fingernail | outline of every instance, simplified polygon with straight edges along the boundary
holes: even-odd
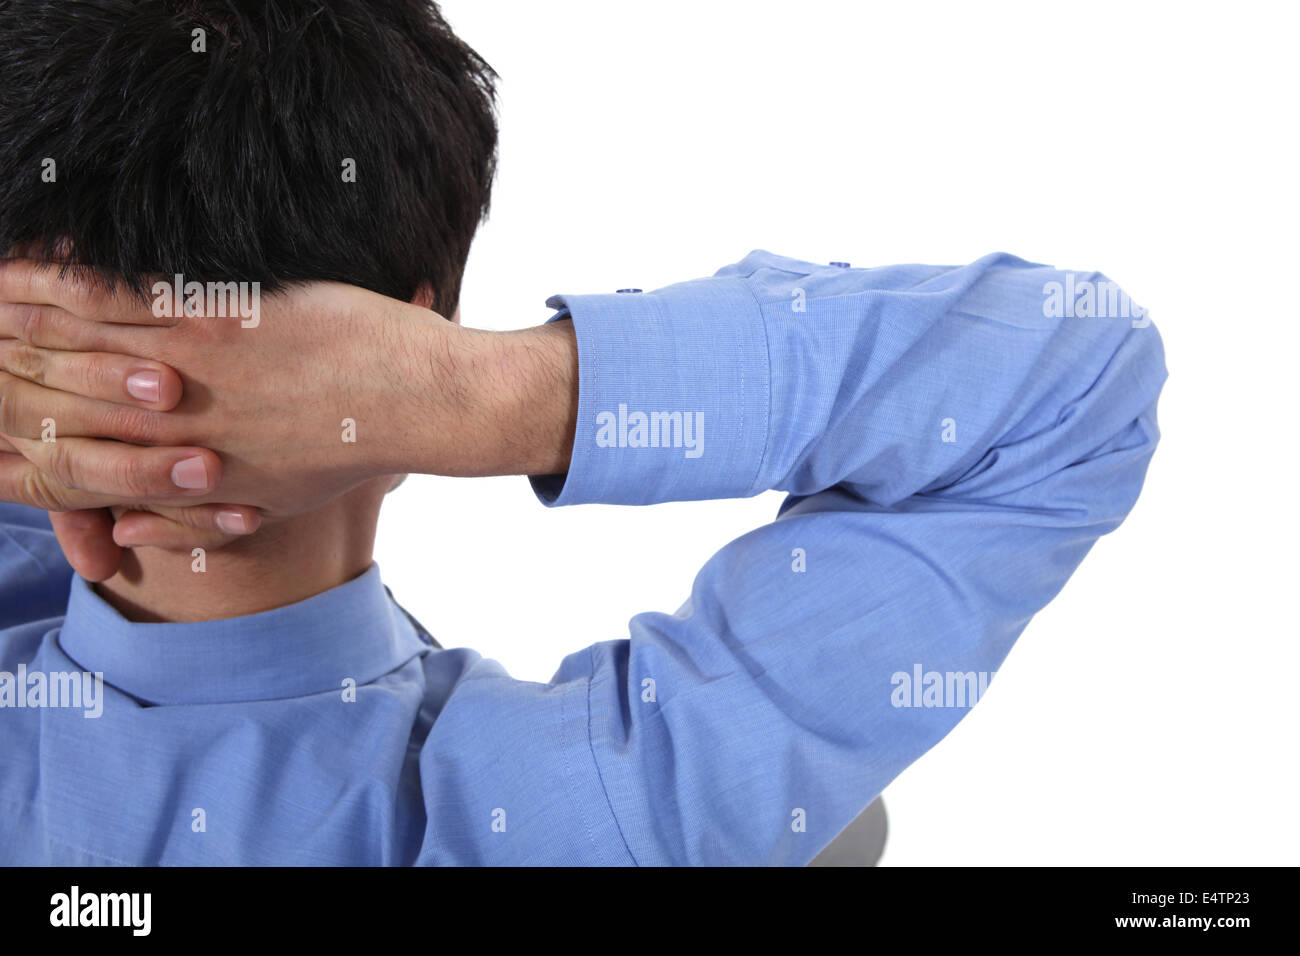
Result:
[[[126,389],[131,396],[137,399],[148,402],[158,402],[160,394],[160,373],[153,370],[142,370],[131,374],[126,380]]]
[[[250,531],[248,519],[242,512],[224,510],[217,513],[215,520],[219,529],[228,534],[246,534]]]
[[[205,461],[200,455],[180,461],[175,464],[171,472],[171,479],[177,487],[190,490],[199,490],[207,488],[208,482]]]

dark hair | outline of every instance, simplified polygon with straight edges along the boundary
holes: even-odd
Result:
[[[453,33],[430,0],[0,0],[0,253],[18,244],[37,249],[36,258],[55,258],[58,240],[70,241],[74,263],[106,271],[144,296],[154,272],[201,282],[258,281],[269,292],[290,283],[318,279],[339,280],[408,301],[424,281],[433,284],[436,310],[449,317],[458,302],[461,278],[473,235],[487,211],[496,161],[495,72]],[[347,159],[355,160],[355,182],[343,181]],[[202,30],[207,52],[195,52],[197,30]],[[56,181],[43,181],[49,158]]]

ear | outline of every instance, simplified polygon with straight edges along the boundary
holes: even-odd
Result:
[[[417,289],[411,301],[413,305],[432,310],[434,306],[434,289],[431,283],[423,282]],[[447,319],[453,323],[460,324],[460,310],[458,305],[455,313]]]
[[[434,300],[434,290],[432,284],[426,281],[420,284],[411,300],[412,304],[416,305],[422,308],[432,309]]]

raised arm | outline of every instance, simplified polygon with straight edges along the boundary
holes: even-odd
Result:
[[[1137,498],[1157,437],[1156,400],[1165,376],[1161,342],[1148,319],[1058,317],[1055,291],[1107,285],[1099,274],[1067,274],[998,254],[961,268],[908,266],[852,271],[755,253],[715,277],[640,295],[562,297],[552,302],[575,323],[582,372],[576,443],[568,476],[536,481],[548,503],[639,503],[789,490],[779,518],[722,548],[699,572],[689,599],[675,614],[647,613],[632,618],[629,640],[606,642],[567,659],[556,682],[589,681],[589,741],[603,789],[628,851],[638,863],[807,863],[901,771],[941,739],[965,713],[1032,616],[1058,592],[1097,538],[1117,527]],[[669,441],[645,448],[616,432],[613,446],[599,439],[599,424],[635,411],[681,413],[703,424],[699,455]]]

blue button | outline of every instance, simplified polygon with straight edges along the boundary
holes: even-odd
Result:
[[[617,290],[617,294],[643,293],[643,289],[632,288],[622,289]]]
[[[850,268],[850,263],[844,262],[835,261],[830,263],[831,266],[841,268]]]

